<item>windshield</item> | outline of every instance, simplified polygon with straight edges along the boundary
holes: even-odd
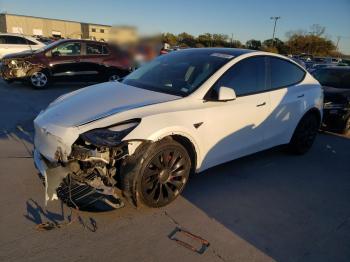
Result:
[[[210,52],[207,50],[193,50],[189,49],[172,52],[159,57],[144,65],[127,76],[122,82],[126,84],[141,88],[159,92],[183,96],[187,96],[195,90],[206,80],[220,68],[230,60],[234,56],[224,53]]]
[[[39,53],[43,51],[48,50],[53,47],[59,44],[61,41],[56,41],[54,42],[53,42],[38,49],[33,52],[35,53]]]
[[[321,85],[326,86],[338,88],[350,89],[350,70],[330,69],[318,69],[320,70],[316,70],[313,74],[315,78],[319,81]]]

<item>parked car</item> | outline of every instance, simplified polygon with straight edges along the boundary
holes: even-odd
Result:
[[[29,50],[36,50],[46,45],[32,37],[18,34],[0,33],[0,59],[6,55],[9,54],[21,52]]]
[[[323,122],[324,128],[334,131],[341,132],[345,134],[350,134],[350,67],[340,66],[342,67],[330,67],[319,69],[313,72],[314,77],[319,81],[322,86],[324,90],[324,115]]]
[[[108,195],[116,186],[121,189],[125,198],[136,204],[143,204],[150,207],[160,207],[169,204],[181,193],[187,183],[191,172],[196,173],[231,160],[279,145],[286,144],[291,151],[298,154],[305,154],[312,145],[320,125],[322,116],[323,94],[320,84],[304,69],[292,60],[280,55],[250,50],[217,48],[200,48],[181,50],[160,56],[131,73],[120,82],[111,82],[94,85],[62,96],[50,104],[46,110],[40,113],[34,121],[35,131],[35,164],[39,171],[46,178],[47,200],[57,199],[57,192],[70,192],[68,185],[88,185],[102,194]],[[72,191],[71,198],[78,202],[83,198]]]
[[[308,69],[309,72],[311,73],[318,69],[329,67],[334,66],[336,65],[324,63],[322,64],[312,64]]]
[[[7,55],[2,60],[1,76],[7,81],[20,80],[27,80],[34,88],[41,89],[46,87],[55,80],[101,81],[116,80],[128,74],[130,69],[128,56],[115,47],[105,43],[87,40],[66,40],[68,39],[54,42],[33,52],[25,52]]]

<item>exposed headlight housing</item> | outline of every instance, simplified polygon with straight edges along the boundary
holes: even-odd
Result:
[[[140,123],[141,119],[131,119],[133,120],[126,121],[109,127],[90,130],[80,135],[81,139],[90,144],[100,147],[104,146],[109,147],[117,146],[126,135],[127,135]]]

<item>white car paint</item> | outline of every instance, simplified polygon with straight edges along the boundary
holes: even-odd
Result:
[[[231,67],[241,60],[255,55],[267,55],[288,59],[282,56],[261,52],[252,52],[238,56],[223,66],[207,80],[194,92],[186,97],[179,97],[131,87],[117,82],[104,83],[83,89],[77,92],[58,99],[35,119],[35,148],[47,159],[54,162],[58,147],[64,155],[63,161],[70,154],[72,145],[80,134],[93,129],[106,127],[124,121],[136,118],[142,119],[139,125],[122,140],[146,140],[157,141],[169,135],[177,134],[188,138],[193,144],[197,154],[196,171],[199,172],[216,165],[259,151],[275,146],[288,143],[301,117],[311,108],[317,108],[321,113],[323,96],[319,83],[307,72],[305,78],[297,85],[272,91],[237,98],[231,101],[223,102],[204,101],[203,97],[217,80]],[[197,130],[193,124],[204,122]],[[265,102],[263,107],[257,106]],[[293,60],[289,61],[297,65]]]
[[[7,36],[13,36],[28,40],[34,43],[35,44],[11,44],[3,43],[1,39],[0,42],[0,59],[6,55],[8,54],[17,53],[30,50],[36,50],[46,45],[30,36],[26,36],[18,34],[14,34],[0,33],[0,38],[3,38]]]

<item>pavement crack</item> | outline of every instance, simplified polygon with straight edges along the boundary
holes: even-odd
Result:
[[[181,227],[179,223],[179,222],[176,221],[167,211],[163,210],[163,214],[173,223],[177,226],[180,227]]]
[[[211,252],[215,257],[216,257],[222,261],[226,262],[226,259],[221,256],[216,250],[217,249],[213,249],[212,247]]]

